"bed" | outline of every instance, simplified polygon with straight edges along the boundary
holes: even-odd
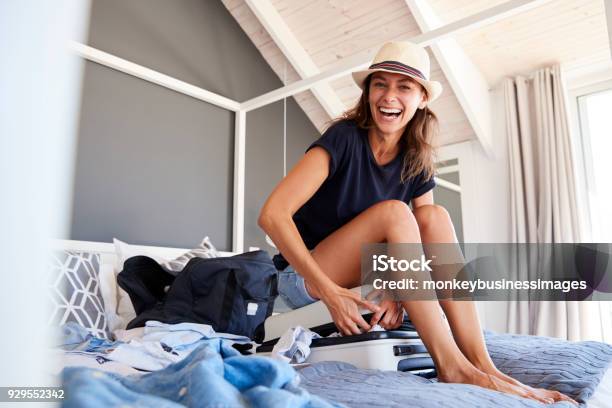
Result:
[[[233,345],[236,341],[220,334],[207,338],[192,336],[188,347],[177,347],[170,343],[178,353],[157,365],[139,365],[128,359],[101,357],[100,350],[116,350],[118,345],[144,344],[155,330],[166,330],[165,334],[176,334],[175,327],[151,324],[151,329],[123,331],[131,312],[124,296],[114,282],[121,260],[136,254],[150,255],[162,262],[178,258],[190,250],[161,247],[135,246],[119,242],[103,243],[77,241],[54,241],[54,249],[72,254],[95,254],[99,262],[88,269],[96,279],[89,287],[101,297],[97,311],[105,316],[107,328],[85,328],[87,322],[96,323],[100,318],[71,322],[73,352],[56,349],[57,369],[67,389],[66,406],[109,406],[125,404],[140,406],[277,406],[281,407],[304,406],[398,407],[403,406],[428,407],[460,406],[535,407],[539,403],[467,385],[438,383],[409,373],[361,369],[342,362],[324,362],[292,368],[286,363],[259,356],[243,356]],[[612,346],[595,342],[572,343],[550,338],[486,333],[487,344],[497,366],[503,371],[530,385],[554,388],[573,396],[584,406],[599,408],[612,407]],[[164,343],[157,336],[155,353],[162,353]],[[215,256],[232,254],[215,250]],[[189,327],[188,332],[193,335],[194,329]],[[560,403],[553,406],[570,406]]]

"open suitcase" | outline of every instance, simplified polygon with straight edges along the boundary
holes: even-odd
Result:
[[[399,371],[408,371],[429,378],[436,377],[433,361],[409,319],[405,318],[403,324],[397,329],[389,331],[375,331],[357,335],[326,337],[338,331],[325,305],[321,302],[316,302],[310,305],[282,314],[269,317],[265,323],[265,341],[255,351],[262,356],[270,353],[280,337],[288,328],[299,326],[306,327],[322,336],[320,339],[313,339],[311,345],[311,353],[305,363],[312,363],[326,361],[340,361],[352,364],[359,368]],[[367,322],[372,315],[365,310],[361,311]]]

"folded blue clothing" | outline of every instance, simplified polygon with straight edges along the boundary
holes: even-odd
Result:
[[[251,340],[245,337],[222,333],[217,333],[208,325],[188,323],[183,323],[171,325],[154,321],[146,322],[143,335],[128,342],[108,340],[92,336],[84,327],[72,322],[62,326],[62,332],[60,348],[67,354],[101,357],[109,361],[115,361],[143,371],[157,371],[184,358],[201,344],[199,340],[214,338],[226,339],[233,343],[239,343],[250,347]]]
[[[63,385],[66,391],[65,407],[102,407],[126,405],[133,407],[250,407],[283,408],[295,407],[324,408],[338,406],[310,394],[298,385],[299,377],[291,366],[286,363],[259,356],[243,356],[231,346],[231,342],[221,339],[201,340],[201,345],[180,362],[170,365],[164,369],[140,376],[123,376],[83,367],[73,367],[65,368],[62,373]]]
[[[57,338],[59,342],[58,346],[61,346],[65,349],[70,349],[75,347],[83,343],[88,341],[94,337],[87,329],[75,322],[68,322],[59,327],[59,332]]]
[[[104,354],[113,349],[117,344],[121,343],[93,336],[87,329],[75,322],[69,322],[61,326],[60,347],[64,350],[70,352],[86,354]]]
[[[345,404],[354,408],[372,408],[415,407],[419,408],[464,406],[506,408],[543,407],[539,402],[470,385],[438,383],[409,373],[360,369],[349,364],[337,362],[316,363],[300,370],[301,384],[311,393],[335,402]],[[499,334],[486,332],[485,337],[488,349],[495,364],[503,372],[531,386],[557,390],[575,399],[583,406],[593,394],[607,369],[612,369],[612,345],[598,342],[572,342],[546,337]],[[547,406],[568,408],[574,406],[565,402]]]

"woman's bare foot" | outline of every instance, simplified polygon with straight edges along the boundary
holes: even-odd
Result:
[[[495,376],[484,372],[472,366],[469,371],[461,371],[440,373],[438,377],[440,382],[453,383],[459,383],[476,385],[484,388],[535,400],[542,403],[549,404],[555,401],[550,398],[541,396],[532,389],[526,386],[522,387],[511,383]]]
[[[575,400],[557,391],[540,388],[535,388],[525,384],[503,373],[494,366],[485,368],[483,367],[477,367],[483,372],[506,382],[530,392],[551,403],[565,401],[569,402],[577,406],[580,405]]]

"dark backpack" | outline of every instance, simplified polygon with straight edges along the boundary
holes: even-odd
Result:
[[[117,278],[119,286],[128,293],[138,316],[128,324],[127,328],[142,327],[150,319],[172,324],[186,322],[209,324],[218,332],[228,333],[246,336],[260,343],[264,337],[264,320],[271,315],[277,292],[277,272],[268,254],[264,251],[254,251],[230,257],[208,258],[192,258],[181,272],[175,277],[163,270],[159,264],[149,257],[142,256],[132,257],[125,261],[124,268]]]

